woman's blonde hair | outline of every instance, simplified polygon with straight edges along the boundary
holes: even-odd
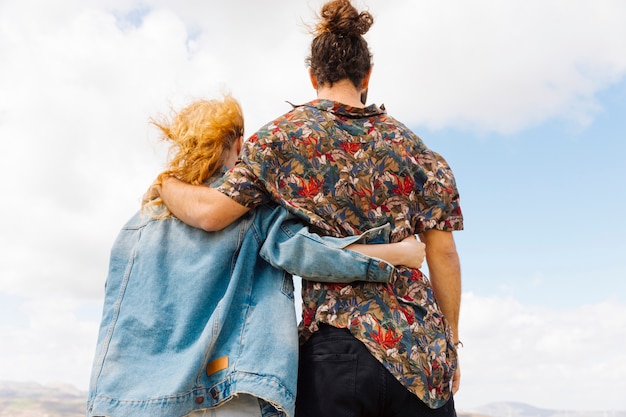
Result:
[[[173,176],[182,181],[195,185],[202,184],[222,168],[227,154],[231,148],[244,133],[244,123],[242,110],[239,102],[230,95],[225,95],[223,99],[201,100],[196,101],[174,114],[170,120],[163,116],[150,120],[152,124],[161,130],[161,140],[171,142],[168,166],[157,178],[144,197],[142,204],[142,209],[145,213],[149,210],[152,217],[162,218],[169,216],[169,212],[162,203],[157,191],[164,178],[168,176]]]

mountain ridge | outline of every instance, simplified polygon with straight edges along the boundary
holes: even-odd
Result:
[[[565,410],[541,408],[526,403],[510,401],[508,402],[495,402],[465,410],[465,413],[475,416],[480,415],[490,417],[626,417],[626,411],[614,410]]]
[[[69,384],[63,383],[55,383],[43,384],[35,382],[20,382],[0,380],[0,417],[81,417],[85,415],[86,401],[88,393],[80,390]],[[495,402],[466,410],[457,410],[458,417],[626,417],[626,411],[610,410],[586,411],[545,409],[519,402]]]
[[[81,417],[85,416],[87,393],[79,390],[70,384],[54,383],[44,385],[36,382],[26,382],[0,381],[0,417]]]

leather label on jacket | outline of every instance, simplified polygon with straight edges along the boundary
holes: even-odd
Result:
[[[228,368],[228,356],[223,356],[212,361],[208,364],[206,368],[207,376],[211,376],[215,373],[225,369]]]

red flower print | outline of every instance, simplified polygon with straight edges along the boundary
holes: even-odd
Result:
[[[297,193],[303,197],[313,197],[318,194],[320,189],[324,182],[323,180],[317,181],[316,178],[312,178],[308,181],[300,177],[299,179],[303,187],[299,189]]]
[[[359,187],[361,188],[354,190],[354,194],[364,200],[367,199],[371,199],[371,198],[373,194],[373,190],[367,187]]]
[[[418,281],[422,281],[423,279],[423,275],[421,272],[421,271],[413,269],[412,271],[411,269],[411,274],[410,281],[413,282]]]
[[[397,186],[392,189],[392,192],[397,195],[409,196],[414,190],[415,183],[411,177],[407,175],[402,180],[399,176],[395,175],[394,176],[397,180]]]
[[[360,143],[348,142],[341,142],[339,145],[341,149],[342,149],[346,152],[352,154],[356,153],[361,147]]]
[[[302,152],[310,156],[317,157],[322,156],[317,147],[319,140],[316,136],[310,135],[304,135],[299,131],[291,134],[291,139],[299,144],[298,146]]]
[[[394,330],[386,330],[382,328],[378,324],[378,332],[371,334],[372,339],[378,344],[387,350],[392,348],[402,339],[402,335],[396,336]]]
[[[415,322],[415,316],[413,312],[401,306],[398,306],[398,308],[405,316],[408,324],[411,325]]]
[[[315,315],[316,310],[308,307],[307,307],[303,309],[303,324],[308,325],[314,321]]]
[[[345,287],[347,285],[345,284],[333,283],[329,283],[328,286],[329,290],[338,291]]]

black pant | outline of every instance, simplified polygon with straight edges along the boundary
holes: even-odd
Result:
[[[431,409],[416,396],[409,391],[371,355],[363,343],[358,340],[346,329],[340,329],[322,324],[320,330],[314,334],[300,350],[298,385],[298,392],[296,404],[296,417],[456,417],[453,399],[439,409]]]

